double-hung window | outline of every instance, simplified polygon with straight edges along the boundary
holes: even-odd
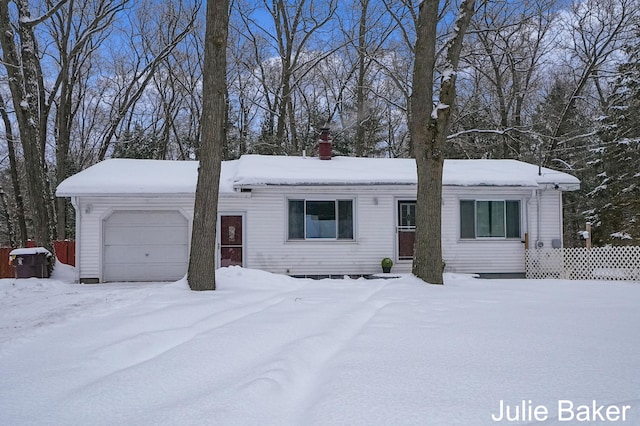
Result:
[[[465,239],[488,238],[521,238],[521,231],[520,227],[521,221],[520,204],[520,200],[460,200],[460,238]]]
[[[316,200],[288,199],[288,240],[309,240],[324,239],[353,240],[354,233],[353,214],[353,200]]]

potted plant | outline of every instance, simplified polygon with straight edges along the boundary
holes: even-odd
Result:
[[[387,257],[383,259],[382,258],[381,265],[384,273],[390,273],[391,269],[393,265],[393,261],[389,258]]]

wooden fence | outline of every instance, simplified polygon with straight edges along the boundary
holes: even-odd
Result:
[[[75,250],[76,246],[74,240],[59,240],[53,242],[56,256],[57,260],[62,263],[70,265],[75,267]]]
[[[75,266],[75,241],[71,240],[63,240],[59,241],[54,241],[54,247],[57,260],[68,265]],[[7,247],[0,247],[0,278],[12,278],[15,276],[14,269],[9,260],[9,253],[15,248]],[[36,245],[32,242],[28,242],[27,246],[32,247]]]
[[[619,247],[574,248],[546,249],[530,249],[525,251],[525,257],[526,277],[532,279],[555,278],[579,280],[615,280],[640,281],[640,246],[621,246]]]

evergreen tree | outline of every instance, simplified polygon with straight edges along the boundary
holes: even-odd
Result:
[[[602,123],[601,137],[604,143],[601,152],[601,159],[598,163],[599,169],[599,184],[589,195],[593,200],[595,206],[592,216],[594,220],[593,237],[596,244],[611,244],[615,245],[636,244],[640,236],[640,84],[640,64],[638,52],[634,50],[631,62],[619,66],[619,75],[616,80],[613,92],[610,98],[608,112]]]
[[[600,145],[600,140],[592,134],[595,130],[593,121],[590,117],[591,112],[580,102],[573,102],[573,107],[566,109],[572,93],[568,85],[560,79],[556,79],[544,101],[539,105],[533,117],[533,133],[535,140],[524,160],[572,174],[581,180],[581,190],[563,193],[563,241],[565,247],[575,247],[584,245],[578,233],[585,229],[585,215],[592,207],[586,194],[593,189],[595,176],[592,160]],[[547,158],[548,164],[544,163]]]
[[[141,126],[137,125],[132,131],[125,132],[117,139],[112,156],[114,158],[152,159],[158,158],[160,147],[159,139],[153,135],[148,135]]]

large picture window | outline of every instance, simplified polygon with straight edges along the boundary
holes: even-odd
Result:
[[[475,200],[460,200],[460,237],[464,239],[487,238],[521,238],[520,221],[520,200],[499,200],[495,201]]]
[[[288,240],[316,239],[332,239],[353,240],[353,200],[288,200]]]

